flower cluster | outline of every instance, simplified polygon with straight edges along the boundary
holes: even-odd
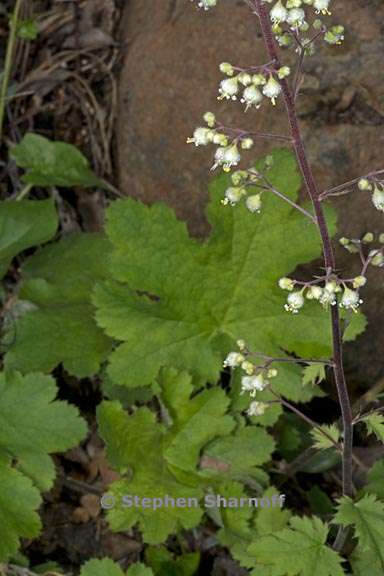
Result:
[[[241,159],[239,148],[243,150],[247,150],[251,149],[254,143],[251,137],[244,136],[239,136],[230,140],[228,136],[221,131],[220,128],[216,128],[216,119],[214,113],[208,112],[204,115],[204,119],[207,125],[206,127],[197,127],[193,133],[193,137],[187,139],[187,143],[193,143],[197,146],[206,146],[210,144],[218,145],[214,157],[214,163],[211,170],[221,166],[225,172],[229,172],[233,166],[237,166]]]
[[[252,107],[259,108],[265,96],[270,99],[274,106],[276,102],[276,99],[281,92],[281,86],[278,80],[286,78],[290,73],[290,68],[286,65],[275,71],[269,70],[268,67],[261,67],[261,71],[257,73],[253,73],[252,69],[246,70],[236,68],[229,63],[225,62],[220,65],[220,71],[228,77],[220,82],[218,99],[236,100],[241,92],[240,102],[245,104],[245,111]]]
[[[366,276],[358,276],[350,280],[329,279],[325,281],[324,286],[320,286],[316,280],[314,283],[300,283],[288,278],[281,278],[278,283],[280,288],[290,292],[287,298],[287,301],[284,307],[286,311],[297,314],[305,303],[305,299],[312,300],[316,300],[325,308],[336,305],[338,301],[338,296],[340,293],[339,304],[340,308],[350,309],[356,312],[363,301],[360,299],[359,288],[363,287],[366,283]],[[297,284],[303,285],[299,290],[294,290]],[[352,288],[348,287],[347,283],[351,284]]]
[[[225,192],[225,197],[222,201],[223,205],[236,206],[244,197],[246,208],[252,213],[260,213],[262,205],[262,201],[261,199],[263,191],[254,193],[254,187],[259,180],[257,174],[250,171],[242,170],[237,170],[231,176],[231,186],[228,187]],[[251,194],[249,194],[249,190],[253,190]]]
[[[295,44],[291,32],[293,32],[297,35],[307,32],[310,28],[311,9],[315,19],[312,23],[313,28],[321,33],[328,44],[335,45],[341,44],[344,39],[344,27],[339,25],[327,28],[319,17],[331,15],[330,8],[331,0],[264,0],[267,4],[272,4],[270,11],[270,16],[273,26],[273,31],[277,41],[281,47],[290,47]],[[306,39],[301,36],[300,40],[306,54],[312,54],[314,50],[312,39]],[[219,0],[197,0],[197,3],[200,8],[207,10],[216,6]]]
[[[329,44],[341,44],[344,38],[344,28],[341,26],[332,26],[329,30],[318,16],[330,15],[330,0],[283,0],[264,0],[273,5],[270,11],[270,17],[273,24],[273,31],[278,42],[281,47],[289,47],[293,45],[293,40],[292,35],[287,28],[297,34],[305,33],[309,30],[310,24],[308,20],[310,15],[307,9],[311,7],[314,12],[315,19],[312,23],[313,28],[323,34],[325,41]],[[313,43],[311,39],[300,38],[301,43],[307,53],[311,54],[314,50]]]
[[[256,397],[257,393],[266,389],[269,385],[271,379],[277,376],[277,370],[269,367],[269,363],[263,366],[255,365],[250,359],[250,355],[243,340],[239,340],[237,343],[239,347],[239,352],[230,352],[224,361],[223,366],[234,368],[241,367],[244,373],[241,380],[241,390],[240,394],[248,393],[252,399]],[[253,416],[263,414],[268,404],[261,402],[253,401],[248,409],[247,413]]]
[[[351,239],[343,237],[339,240],[340,244],[349,252],[353,254],[360,253],[365,270],[370,265],[377,267],[384,267],[384,248],[371,249],[366,257],[363,254],[362,249],[363,245],[370,244],[376,240],[375,235],[369,232],[360,240],[358,239]],[[377,239],[380,244],[384,244],[384,234],[380,234]]]
[[[372,202],[376,209],[384,212],[384,183],[381,181],[372,181],[367,178],[363,178],[358,181],[358,186],[361,191],[369,191],[372,195]]]

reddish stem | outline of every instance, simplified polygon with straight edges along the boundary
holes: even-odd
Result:
[[[319,191],[308,161],[298,120],[294,96],[286,79],[280,81],[294,148],[299,166],[309,195],[313,205],[322,242],[325,266],[328,273],[335,272],[335,258],[332,245],[320,199]],[[342,338],[338,306],[332,306],[331,311],[334,373],[343,422],[343,460],[342,464],[343,480],[343,494],[351,497],[353,493],[352,474],[352,457],[353,439],[352,412],[343,368],[342,351]],[[273,66],[277,70],[281,67],[276,44],[273,34],[268,10],[262,0],[254,0],[255,9],[259,19],[266,49],[270,60],[274,62]]]

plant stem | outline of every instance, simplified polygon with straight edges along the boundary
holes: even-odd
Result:
[[[319,197],[319,191],[309,164],[298,121],[294,95],[286,79],[280,81],[294,148],[299,166],[309,195],[313,205],[322,242],[325,265],[326,271],[335,272],[335,259],[332,245],[324,214]],[[351,497],[353,492],[352,477],[352,455],[353,439],[352,412],[344,373],[342,357],[342,339],[338,306],[331,306],[331,315],[334,373],[338,396],[342,414],[343,426],[343,446],[342,479],[343,495]],[[260,21],[261,29],[265,45],[269,58],[274,61],[274,66],[277,71],[281,66],[278,55],[277,48],[273,34],[268,10],[262,0],[254,0],[254,6]]]
[[[5,109],[8,89],[11,73],[13,53],[15,45],[17,26],[22,0],[16,0],[13,12],[10,21],[10,30],[8,39],[2,80],[0,92],[0,143],[1,145]]]
[[[33,186],[32,184],[26,184],[22,189],[17,195],[15,199],[15,201],[20,201],[26,197],[29,193]]]

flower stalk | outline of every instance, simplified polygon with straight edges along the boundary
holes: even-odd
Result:
[[[295,95],[284,77],[280,82],[284,102],[287,114],[293,146],[308,194],[312,202],[323,247],[325,268],[329,274],[335,273],[335,257],[323,210],[319,191],[310,166],[308,160],[298,120],[295,101]],[[339,311],[337,306],[331,306],[331,317],[333,353],[333,369],[342,416],[343,426],[342,480],[343,496],[353,496],[352,476],[353,446],[353,416],[343,367],[342,346],[342,335]],[[269,13],[262,0],[253,0],[254,11],[258,16],[265,45],[269,59],[273,62],[272,66],[277,70],[281,68],[276,44],[272,30]],[[344,538],[340,531],[336,543],[338,548]]]

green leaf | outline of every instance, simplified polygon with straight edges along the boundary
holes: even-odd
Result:
[[[2,520],[0,531],[0,561],[4,561],[17,550],[19,537],[36,537],[40,528],[40,521],[36,511],[41,502],[39,490],[47,490],[52,487],[54,476],[54,467],[49,454],[55,452],[64,451],[77,444],[86,434],[86,423],[79,417],[77,409],[62,401],[56,401],[57,388],[53,378],[40,374],[30,374],[24,377],[17,373],[0,373],[0,420],[2,424],[0,434],[0,516]]]
[[[18,166],[25,169],[27,173],[22,177],[23,182],[37,186],[59,186],[64,187],[81,186],[85,187],[102,186],[101,182],[90,169],[88,162],[79,150],[72,145],[62,142],[54,142],[42,136],[32,133],[27,133],[19,144],[11,148],[10,154]]]
[[[124,574],[120,567],[110,558],[105,558],[103,559],[92,559],[85,563],[81,569],[80,576],[124,576]]]
[[[364,491],[369,493],[373,493],[379,497],[379,498],[384,499],[384,481],[383,483],[384,475],[384,459],[381,459],[373,464],[372,468],[368,471],[368,484],[364,487]]]
[[[367,567],[369,567],[369,576],[383,576],[383,566],[381,561],[379,557],[373,551],[363,550],[358,545],[353,552],[349,560],[353,569],[353,576],[368,576]]]
[[[244,339],[252,350],[280,356],[282,350],[317,355],[330,354],[330,330],[329,315],[318,303],[308,302],[299,315],[291,315],[284,311],[285,294],[277,286],[278,279],[290,272],[300,263],[308,262],[320,255],[321,249],[317,228],[302,215],[273,195],[266,195],[261,215],[251,214],[244,206],[224,207],[221,202],[229,177],[225,175],[216,179],[211,187],[211,201],[207,212],[213,231],[208,241],[200,242],[189,237],[185,224],[177,220],[171,209],[159,203],[149,207],[131,199],[115,202],[107,212],[107,233],[114,247],[111,263],[111,280],[98,286],[95,293],[98,321],[108,334],[122,342],[110,357],[109,374],[116,383],[132,387],[153,382],[161,366],[170,365],[191,371],[204,381],[215,382],[218,378],[224,356],[238,338]],[[300,179],[293,155],[287,149],[274,152],[274,163],[268,178],[280,191],[297,200]],[[291,398],[301,399],[305,391],[300,382],[300,368],[281,366],[275,388]],[[329,215],[330,227],[334,231],[334,217]]]
[[[321,515],[331,514],[333,511],[333,505],[332,501],[326,493],[318,486],[314,484],[310,490],[306,492],[307,499],[314,514]]]
[[[243,567],[251,569],[257,565],[257,569],[262,569],[254,555],[249,552],[249,547],[252,542],[263,536],[277,532],[285,527],[290,517],[290,511],[282,509],[279,505],[253,510],[249,507],[237,509],[226,508],[220,509],[221,523],[222,527],[217,536],[221,545],[229,548],[234,559],[236,559]],[[239,498],[247,496],[243,488],[240,484],[230,483],[220,486],[219,493],[226,497],[235,497]],[[277,494],[277,490],[271,486],[261,496],[261,498],[266,497],[271,500],[273,496]]]
[[[48,241],[55,235],[58,224],[58,219],[54,203],[50,198],[49,200],[37,201],[23,200],[19,202],[0,202],[0,277],[4,276],[12,259],[18,254],[24,250]]]
[[[0,536],[0,562],[6,561],[17,551],[19,544],[19,539],[23,537],[28,538],[36,537],[39,533],[41,527],[41,523],[38,515],[36,512],[41,502],[39,491],[33,485],[32,481],[10,465],[5,465],[0,462],[0,515],[1,519]]]
[[[337,513],[333,521],[338,524],[345,526],[353,525],[355,529],[355,534],[359,541],[358,547],[360,553],[368,554],[374,558],[378,566],[379,564],[383,573],[384,571],[384,505],[374,495],[366,494],[362,499],[357,502],[353,502],[351,498],[345,497],[340,500]]]
[[[290,527],[260,538],[249,546],[249,552],[256,557],[258,563],[265,571],[254,570],[254,574],[277,576],[342,576],[344,572],[341,566],[342,558],[326,544],[329,527],[316,517],[308,518],[291,517]]]
[[[377,413],[373,413],[363,418],[362,420],[366,426],[368,434],[375,434],[375,435],[379,441],[384,442],[384,416]]]
[[[221,474],[225,470],[226,475],[236,479],[247,477],[257,476],[258,469],[256,467],[268,462],[275,447],[275,443],[272,437],[267,433],[265,429],[258,426],[249,426],[245,427],[239,427],[234,435],[221,438],[213,441],[204,452],[203,459],[206,468],[209,468],[209,464],[221,470]]]
[[[331,438],[327,438],[319,429],[315,428],[311,431],[311,435],[314,440],[314,447],[323,450],[334,447],[334,443],[331,441],[338,442],[340,437],[340,432],[338,428],[335,424],[330,425],[322,425],[320,428]]]
[[[54,469],[48,455],[55,452],[64,451],[75,445],[85,437],[87,428],[84,420],[79,417],[77,409],[62,401],[55,401],[57,389],[54,379],[42,374],[29,374],[23,377],[18,373],[0,373],[0,419],[2,423],[2,430],[0,434],[0,453],[4,452],[16,459],[18,468],[33,479],[38,487],[45,490],[51,487],[54,474]]]
[[[147,567],[140,563],[132,565],[127,572],[127,576],[154,576],[154,574],[151,569]]]
[[[157,423],[154,415],[146,408],[139,408],[131,417],[124,413],[118,401],[102,403],[98,410],[98,417],[100,433],[107,445],[107,455],[112,466],[122,473],[127,471],[132,478],[114,482],[108,491],[114,495],[117,505],[109,511],[108,518],[112,529],[116,531],[126,531],[138,523],[146,542],[156,544],[163,542],[167,536],[182,527],[186,529],[196,526],[201,518],[202,512],[199,506],[182,508],[166,506],[156,509],[137,506],[123,507],[123,496],[131,494],[140,498],[158,498],[163,500],[166,495],[176,500],[184,497],[199,499],[203,496],[201,488],[190,487],[180,482],[171,471],[165,456],[168,440],[164,425]]]
[[[161,546],[162,547],[148,547],[145,554],[146,563],[152,568],[156,576],[194,576],[198,570],[200,559],[200,554],[199,552],[183,554],[175,559],[173,559],[172,555],[165,547]]]
[[[314,364],[306,366],[303,370],[303,376],[302,383],[304,387],[309,384],[314,385],[318,384],[325,379],[326,375],[325,370],[325,366],[322,364]]]
[[[8,369],[16,369],[23,372],[36,371],[50,372],[62,362],[67,371],[81,378],[97,373],[102,362],[106,359],[111,348],[111,341],[96,324],[93,318],[94,310],[90,300],[90,293],[96,280],[107,276],[107,258],[109,251],[108,241],[100,235],[86,233],[64,237],[59,243],[48,246],[27,260],[22,270],[24,279],[19,295],[20,299],[30,302],[29,310],[16,320],[10,347],[5,357],[5,364]]]
[[[239,437],[230,436],[236,425],[234,419],[226,413],[229,407],[229,400],[222,389],[216,388],[204,389],[195,395],[191,377],[187,374],[168,369],[162,371],[159,379],[161,410],[164,423],[157,422],[154,414],[145,407],[137,409],[131,416],[125,413],[119,402],[103,402],[98,409],[98,418],[100,433],[107,446],[107,455],[112,466],[125,477],[111,486],[110,491],[115,498],[116,505],[109,513],[109,520],[113,530],[126,530],[138,523],[145,541],[154,544],[163,542],[167,536],[181,528],[190,528],[196,526],[202,515],[201,501],[205,486],[215,486],[215,481],[198,468],[201,454],[206,446],[215,446],[215,441],[223,437],[228,440],[219,449],[231,471],[253,470],[254,466],[269,458],[273,443],[264,430],[258,429],[254,438],[266,443],[266,448],[253,451],[242,468],[235,450],[231,446],[231,440],[235,447],[239,447]],[[159,505],[156,510],[150,502],[147,507],[123,505],[123,495],[136,495],[140,498],[158,498],[163,500],[167,495],[176,500],[180,498],[192,498],[194,502],[186,502],[186,507]],[[250,437],[243,433],[240,425],[240,437],[247,443]],[[222,474],[218,481],[222,484]]]
[[[27,40],[32,40],[32,41],[36,39],[39,31],[37,22],[33,19],[28,19],[24,20],[19,20],[17,23],[17,36],[22,39]]]

